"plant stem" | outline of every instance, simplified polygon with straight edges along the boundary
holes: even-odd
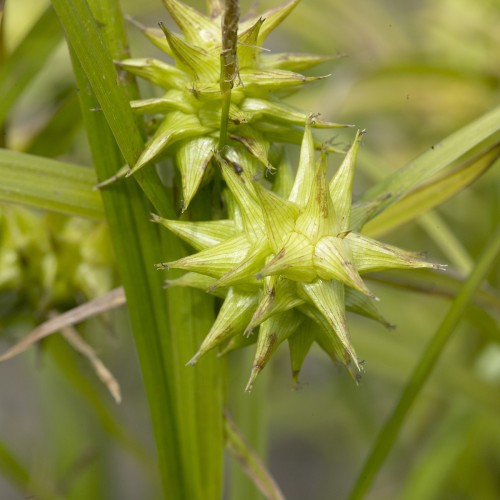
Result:
[[[254,354],[248,349],[232,353],[229,362],[229,369],[231,376],[229,385],[228,404],[229,410],[240,431],[247,442],[264,463],[266,455],[266,424],[265,407],[269,372],[269,368],[260,374],[258,381],[250,394],[243,390],[248,381],[249,369],[252,365]],[[230,470],[228,492],[228,498],[242,500],[260,500],[262,496],[256,487],[242,469],[239,463],[232,461],[230,465]]]
[[[406,385],[401,396],[392,413],[382,428],[359,475],[349,498],[353,500],[362,499],[369,489],[374,478],[388,455],[396,440],[411,407],[431,373],[447,343],[460,321],[468,304],[500,252],[500,226],[485,248],[476,265],[453,302],[448,312],[418,363]]]
[[[154,263],[179,258],[184,252],[177,238],[148,222],[152,208],[145,197],[144,192],[161,215],[175,218],[170,197],[153,168],[145,168],[136,173],[133,179],[113,184],[101,191],[126,297],[151,413],[165,498],[183,500],[215,500],[220,498],[223,444],[220,378],[217,361],[209,357],[193,370],[184,367],[213,320],[212,299],[190,290],[165,293],[162,288],[163,276],[154,269]],[[133,91],[128,82],[117,75],[112,58],[123,57],[124,31],[121,26],[123,19],[116,0],[92,0],[93,13],[85,0],[52,0],[75,55],[75,68],[83,102],[82,109],[99,180],[111,177],[124,164],[118,148],[129,165],[133,165],[142,150],[143,140],[127,100]],[[90,112],[97,107],[102,108],[102,113]]]
[[[238,0],[226,0],[226,5],[222,21],[222,47],[220,59],[221,61],[220,85],[222,100],[221,118],[219,142],[218,147],[219,151],[226,145],[229,114],[231,99],[231,91],[238,72],[237,51],[237,35],[239,19],[239,4]]]

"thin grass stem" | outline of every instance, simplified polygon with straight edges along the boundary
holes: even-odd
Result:
[[[362,499],[368,491],[375,477],[393,446],[406,419],[411,407],[431,373],[452,334],[456,328],[465,312],[465,308],[472,299],[474,293],[485,277],[500,252],[500,226],[486,246],[476,265],[453,302],[451,307],[425,351],[409,379],[394,410],[382,428],[357,479],[349,497],[350,500]]]

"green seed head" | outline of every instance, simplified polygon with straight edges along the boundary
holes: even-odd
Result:
[[[163,155],[172,155],[181,173],[183,192],[183,203],[186,208],[213,164],[214,152],[220,144],[221,117],[226,94],[230,92],[227,138],[222,141],[233,149],[253,158],[258,169],[274,169],[268,159],[270,141],[292,142],[301,134],[306,115],[282,102],[281,96],[323,77],[307,77],[297,72],[314,66],[330,58],[298,54],[268,54],[263,47],[266,38],[285,18],[297,4],[299,0],[291,0],[256,17],[251,17],[237,26],[222,24],[221,12],[212,12],[212,16],[206,16],[177,0],[164,0],[165,6],[181,31],[180,36],[161,25],[161,29],[141,28],[150,41],[172,59],[169,63],[152,58],[123,60],[115,63],[121,68],[148,80],[163,90],[161,97],[132,101],[131,106],[137,113],[161,116],[160,120],[136,164],[131,166],[130,175]],[[314,127],[339,127],[345,125],[315,120]],[[236,44],[236,58],[227,57],[232,35]],[[227,37],[220,34],[225,30]]]
[[[182,269],[190,272],[168,284],[204,288],[225,297],[219,316],[200,348],[190,363],[194,364],[200,356],[214,347],[222,345],[225,352],[251,342],[240,337],[250,337],[256,340],[257,348],[248,389],[281,342],[288,340],[294,377],[298,376],[303,360],[314,341],[334,360],[347,367],[354,377],[358,377],[361,369],[349,336],[346,319],[346,309],[389,325],[376,310],[374,296],[361,277],[365,273],[396,268],[436,268],[440,266],[424,261],[417,255],[363,236],[359,231],[352,204],[352,186],[354,167],[362,135],[358,133],[353,144],[333,179],[328,183],[326,171],[326,153],[316,162],[311,131],[314,118],[310,117],[306,124],[297,174],[289,192],[284,196],[264,188],[251,171],[243,167],[235,169],[234,164],[218,156],[217,160],[234,203],[232,218],[223,221],[199,222],[170,221],[155,216],[154,220],[161,223],[199,251],[195,254],[158,266]]]

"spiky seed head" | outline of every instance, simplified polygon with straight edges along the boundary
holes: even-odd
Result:
[[[152,83],[163,89],[164,94],[159,97],[131,101],[134,112],[150,115],[159,115],[161,119],[137,161],[125,172],[129,176],[164,155],[175,156],[175,162],[181,173],[183,196],[183,209],[187,207],[213,167],[213,153],[219,140],[224,93],[221,87],[221,55],[227,52],[227,36],[221,36],[224,30],[237,35],[236,58],[227,90],[231,91],[231,102],[229,112],[228,137],[229,145],[240,144],[246,155],[255,159],[259,169],[273,170],[274,166],[268,160],[269,146],[269,127],[273,128],[272,141],[293,142],[302,128],[306,115],[281,101],[280,96],[283,90],[297,89],[322,77],[306,77],[297,72],[325,61],[324,57],[296,54],[290,54],[287,65],[287,54],[276,56],[264,52],[263,45],[268,35],[287,17],[297,4],[298,0],[289,1],[260,15],[249,18],[238,26],[231,22],[221,30],[221,13],[210,17],[178,0],[164,0],[165,6],[182,33],[176,34],[160,22],[160,30],[139,26],[147,38],[170,58],[172,62],[165,62],[155,58],[129,59],[115,62],[119,67]],[[320,128],[331,128],[347,126],[317,119],[310,125]]]
[[[419,255],[376,241],[361,234],[358,227],[353,231],[352,191],[354,167],[362,136],[359,132],[338,171],[328,184],[325,154],[317,161],[312,147],[311,116],[306,124],[295,184],[289,182],[288,196],[284,197],[267,189],[256,179],[250,166],[245,165],[236,170],[228,161],[216,155],[232,201],[232,219],[204,222],[170,221],[154,217],[159,222],[197,249],[197,253],[167,264],[171,267],[191,271],[177,284],[198,287],[203,286],[225,298],[218,317],[211,331],[190,363],[194,364],[201,355],[217,346],[222,346],[224,353],[249,344],[247,337],[256,337],[257,349],[247,390],[251,389],[257,376],[281,343],[289,341],[293,376],[296,380],[303,361],[312,344],[316,343],[334,360],[347,368],[357,382],[362,370],[348,332],[346,309],[391,326],[375,308],[375,298],[360,276],[369,272],[397,268],[437,268],[441,266],[423,260]],[[202,281],[200,275],[211,277]]]

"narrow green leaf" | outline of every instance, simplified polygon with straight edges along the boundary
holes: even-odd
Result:
[[[401,289],[425,294],[428,296],[432,296],[452,298],[456,296],[464,282],[464,278],[459,274],[449,270],[445,273],[437,273],[421,272],[414,270],[411,274],[394,271],[387,273],[372,274],[366,277],[368,280],[378,282],[388,286]],[[484,284],[476,293],[473,300],[475,304],[483,308],[495,309],[500,311],[500,292],[493,288]]]
[[[102,191],[127,300],[150,407],[159,457],[159,463],[165,498],[200,500],[220,498],[222,470],[222,422],[219,366],[213,356],[207,356],[193,371],[183,366],[208,330],[213,319],[212,299],[194,290],[177,290],[173,293],[167,292],[167,299],[161,285],[163,277],[152,265],[164,258],[177,258],[182,252],[176,239],[149,222],[150,207],[132,180],[111,185]],[[134,121],[127,94],[121,86],[126,80],[117,80],[112,59],[127,57],[119,51],[126,46],[126,39],[120,37],[121,15],[116,0],[93,1],[94,17],[83,0],[71,1],[53,0],[77,57],[86,73],[75,63],[80,88],[88,89],[87,76],[95,93],[82,94],[84,115],[99,179],[111,177],[120,167],[120,157],[102,116],[88,111],[96,106],[96,96],[127,163],[133,166],[142,148],[142,140]],[[174,217],[170,200],[154,169],[145,169],[134,176],[152,201],[157,212],[164,217]],[[112,50],[110,54],[100,38],[102,33],[107,34]],[[136,94],[127,86],[130,96],[136,99]],[[203,415],[203,426],[199,425],[199,415]],[[122,42],[114,47],[117,38]],[[94,58],[95,49],[100,54]],[[193,456],[199,457],[194,463]],[[94,15],[99,23],[98,29]]]
[[[0,125],[4,122],[12,106],[25,89],[33,80],[36,75],[42,68],[53,51],[62,39],[60,26],[53,9],[49,6],[38,19],[30,31],[0,68],[0,112]]]
[[[375,185],[364,194],[361,201],[373,200],[383,195],[387,195],[386,199],[381,203],[372,218],[380,212],[427,182],[449,165],[477,145],[500,130],[500,107],[497,107],[447,137],[434,145],[427,151],[420,156]]]
[[[236,426],[235,422],[231,418],[227,412],[225,418],[225,429],[227,446],[230,453],[241,465],[244,471],[267,500],[284,500],[284,497],[277,484],[254,451],[249,446],[246,442],[244,437]]]
[[[84,71],[98,102],[93,102],[93,109],[98,108],[102,110],[126,163],[131,166],[135,164],[143,149],[143,141],[130,105],[127,87],[129,80],[123,75],[118,74],[109,51],[101,37],[110,31],[109,22],[102,22],[99,26],[90,11],[86,0],[51,0],[54,8],[63,26],[66,36]],[[155,172],[150,169],[136,175],[136,179],[159,213],[164,216],[172,217],[174,213],[172,206]],[[114,42],[114,59],[126,58],[126,40],[121,36],[109,37]],[[109,21],[116,13],[107,3],[103,3],[100,9],[104,12],[103,21]],[[118,23],[114,29],[124,33],[123,23]],[[108,177],[112,177],[123,165],[119,165]],[[80,87],[84,94],[86,87]]]
[[[78,96],[74,89],[66,89],[56,109],[52,115],[42,128],[31,139],[27,147],[24,148],[24,152],[35,155],[46,157],[56,157],[68,152],[74,139],[75,135],[82,125]]]
[[[444,487],[449,480],[450,475],[462,469],[457,466],[470,444],[470,440],[475,434],[474,430],[477,425],[483,425],[479,412],[475,418],[470,415],[470,411],[464,410],[460,404],[455,403],[452,407],[445,412],[440,423],[433,425],[430,438],[431,442],[425,446],[423,453],[419,455],[419,460],[412,469],[401,493],[400,500],[438,499],[444,495]]]
[[[472,268],[474,263],[464,245],[459,236],[454,233],[442,217],[435,211],[431,211],[420,216],[418,223],[423,228],[439,247],[450,263],[456,270],[464,275],[468,275]]]
[[[121,147],[122,154],[128,163],[132,165],[141,152],[143,144],[130,108],[124,85],[118,76],[108,50],[101,38],[97,24],[85,0],[76,0],[69,2],[65,0],[51,0],[54,8],[61,21],[67,37],[81,64],[113,133]],[[127,139],[123,140],[126,134]]]
[[[363,233],[377,238],[386,234],[433,208],[441,204],[472,183],[496,163],[500,155],[500,146],[498,143],[482,152],[469,161],[429,182],[404,197],[389,207],[364,226]]]
[[[481,282],[486,276],[491,266],[495,261],[500,251],[500,226],[490,239],[476,265],[453,302],[451,307],[426,349],[409,379],[392,413],[382,428],[358,477],[349,498],[352,500],[364,498],[373,480],[393,446],[406,419],[413,403],[431,374],[452,334],[461,320],[467,306]]]
[[[71,215],[100,219],[104,216],[100,193],[92,190],[97,180],[92,169],[4,149],[0,149],[0,200],[28,205],[32,207],[45,209]]]
[[[175,424],[175,392],[168,382],[164,361],[162,356],[161,337],[169,331],[166,300],[161,291],[161,278],[154,270],[152,265],[161,255],[156,227],[148,223],[148,215],[150,208],[135,182],[123,182],[103,191],[103,200],[114,246],[118,266],[127,297],[127,302],[148,399],[157,446],[160,472],[166,496],[182,499],[184,489],[178,445],[178,437]],[[87,93],[82,98],[83,115],[96,168],[102,178],[110,174],[122,163],[122,158],[115,145],[113,137],[102,116],[86,111],[94,107],[93,96]],[[87,84],[84,74],[74,60],[75,73],[80,86],[84,88]]]
[[[18,487],[25,493],[29,493],[34,495],[41,500],[54,500],[58,498],[55,493],[48,491],[44,486],[39,484],[38,481],[34,481],[28,469],[25,468],[1,440],[0,441],[0,470],[3,477]]]

